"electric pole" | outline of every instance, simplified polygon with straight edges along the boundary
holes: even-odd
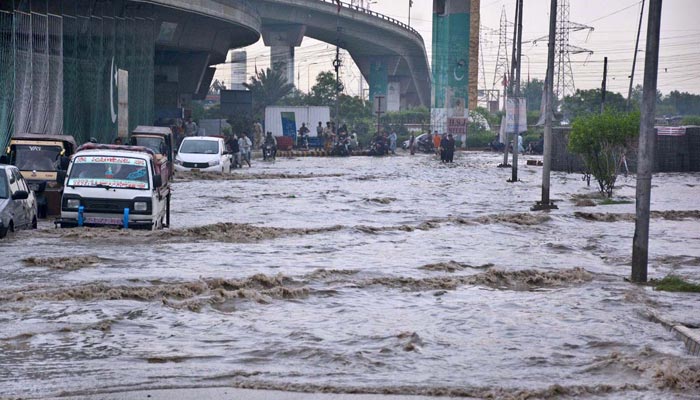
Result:
[[[630,106],[633,87],[633,83],[637,58],[640,35],[643,18],[645,0],[642,0],[642,4],[639,21],[634,53],[633,58],[632,71],[630,77],[630,81],[627,101],[626,106],[626,110],[629,111]]]
[[[518,159],[520,128],[520,124],[524,123],[527,124],[527,121],[520,121],[520,110],[521,106],[520,89],[521,64],[522,58],[522,30],[523,8],[523,0],[518,0],[517,4],[518,8],[517,17],[517,35],[515,35],[517,38],[517,58],[515,72],[514,92],[515,106],[515,111],[514,120],[515,130],[513,144],[513,157],[511,182],[518,182]]]
[[[608,58],[604,56],[604,65],[603,76],[601,94],[601,114],[605,113],[604,112],[606,97],[606,90],[607,70]]]
[[[559,208],[551,202],[550,197],[551,146],[552,138],[553,102],[554,93],[553,86],[556,31],[557,11],[557,0],[551,0],[550,11],[549,37],[548,48],[547,69],[545,81],[545,109],[543,155],[542,191],[541,200],[531,209],[534,211],[555,209]]]
[[[633,245],[631,280],[635,282],[647,282],[647,276],[649,231],[650,201],[655,132],[654,127],[657,84],[658,62],[662,0],[650,0],[647,33],[645,57],[645,66],[639,140],[636,191],[636,218]]]

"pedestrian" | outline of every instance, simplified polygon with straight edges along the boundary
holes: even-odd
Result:
[[[184,127],[185,131],[185,136],[189,137],[192,136],[196,136],[198,131],[198,129],[197,124],[193,121],[191,117],[188,117]]]
[[[253,125],[253,142],[254,146],[256,149],[261,147],[263,138],[263,128],[258,118]]]
[[[250,139],[246,133],[243,133],[238,140],[239,147],[241,156],[241,163],[241,168],[244,160],[248,165],[250,169],[251,166],[251,153],[252,143]]]
[[[297,147],[307,149],[308,139],[309,130],[303,122],[302,125],[299,129],[298,132],[299,136],[297,139]]]
[[[396,131],[392,129],[392,130],[388,138],[389,140],[389,145],[392,155],[396,155],[397,137]]]
[[[319,121],[316,130],[319,146],[319,148],[324,148],[325,141],[324,140],[324,131],[323,126],[321,121]]]
[[[519,134],[518,137],[518,152],[522,154],[524,153],[523,140],[522,134]]]
[[[330,153],[333,144],[332,139],[333,133],[330,121],[327,121],[326,126],[323,130],[324,146],[326,152]]]
[[[412,132],[409,141],[409,146],[410,154],[413,155],[415,154],[415,134],[413,133]]]
[[[450,163],[454,162],[453,161],[456,142],[452,134],[448,134],[444,146],[445,158],[445,162]]]
[[[114,140],[113,144],[117,145],[121,145],[123,144],[122,139],[121,137],[116,137]]]
[[[448,140],[448,136],[445,134],[443,134],[441,139],[440,142],[439,148],[440,158],[443,163],[447,162],[447,154]]]
[[[238,139],[235,134],[227,136],[227,145],[231,154],[231,158],[232,158],[231,162],[232,168],[238,168],[240,163],[240,148]]]
[[[440,148],[441,138],[437,130],[435,130],[433,136],[433,146],[434,150],[438,156],[440,153]]]

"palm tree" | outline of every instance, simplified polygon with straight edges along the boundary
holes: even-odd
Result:
[[[254,113],[257,117],[261,116],[266,106],[274,104],[292,92],[294,85],[287,82],[286,78],[276,69],[267,68],[263,70],[256,70],[256,75],[250,78],[250,83],[243,84],[252,94],[253,107]]]

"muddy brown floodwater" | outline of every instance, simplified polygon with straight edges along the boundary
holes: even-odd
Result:
[[[174,181],[172,228],[157,233],[98,229],[57,230],[47,221],[36,231],[23,231],[0,243],[0,398],[45,398],[139,389],[230,387],[340,393],[367,393],[488,398],[700,399],[700,358],[688,354],[683,342],[648,316],[653,313],[686,326],[700,326],[700,297],[696,294],[667,293],[628,283],[634,227],[634,177],[620,178],[613,202],[605,202],[575,174],[553,173],[552,197],[560,208],[544,214],[528,211],[540,195],[541,167],[520,165],[520,183],[506,183],[511,171],[497,168],[499,154],[459,153],[453,165],[442,165],[431,156],[278,159],[275,163],[254,162],[253,168],[235,171],[233,176],[185,174]],[[700,174],[656,174],[653,181],[649,276],[658,279],[672,273],[700,283]]]

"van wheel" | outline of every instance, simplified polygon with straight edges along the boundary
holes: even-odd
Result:
[[[0,230],[0,239],[4,238],[6,237],[8,233],[14,232],[14,225],[12,221],[10,221],[8,227],[2,228]]]
[[[31,229],[37,229],[38,225],[37,216],[35,215],[32,220]]]

